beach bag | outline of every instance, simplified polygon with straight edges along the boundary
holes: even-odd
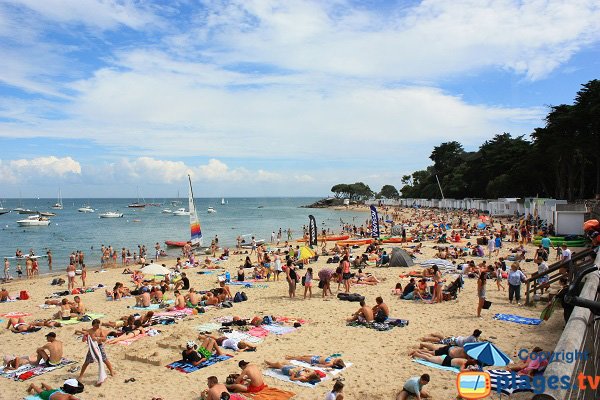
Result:
[[[245,301],[242,298],[242,296],[240,292],[236,292],[235,296],[234,294],[233,302],[240,302]]]
[[[345,293],[341,292],[343,293],[338,293],[337,296],[338,299],[347,301],[350,294],[349,293]]]
[[[262,323],[266,325],[270,325],[273,324],[273,320],[271,316],[265,316],[264,318],[263,316],[263,320]]]
[[[232,302],[228,301],[225,301],[221,303],[221,306],[224,308],[232,308],[233,306]]]
[[[241,292],[241,297],[242,301],[247,301],[248,299],[248,297],[245,292]]]
[[[487,310],[488,309],[491,307],[492,303],[491,301],[485,300],[482,308]]]
[[[22,300],[26,300],[30,298],[28,291],[24,290],[22,290],[21,292],[20,290],[19,299]]]
[[[318,286],[321,290],[322,289],[325,287],[325,282],[323,281],[319,281]]]
[[[305,286],[306,280],[306,276],[303,276],[301,280],[302,287],[303,286]]]

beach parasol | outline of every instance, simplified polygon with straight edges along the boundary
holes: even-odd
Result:
[[[153,263],[151,263],[140,270],[143,274],[154,275],[169,275],[171,271],[168,269],[159,264]]]
[[[464,345],[464,349],[467,354],[481,363],[490,366],[505,366],[512,362],[510,358],[500,350],[491,342],[477,342],[473,343],[468,343]]]
[[[298,259],[300,261],[312,258],[315,256],[315,252],[313,250],[306,246],[302,246],[304,247],[301,247],[299,252]]]

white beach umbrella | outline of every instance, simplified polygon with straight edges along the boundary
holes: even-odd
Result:
[[[159,264],[153,263],[151,263],[140,270],[143,274],[154,275],[166,275],[170,274],[171,271],[165,267]]]

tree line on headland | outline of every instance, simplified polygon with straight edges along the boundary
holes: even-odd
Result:
[[[386,185],[376,194],[364,183],[334,185],[331,190],[336,197],[348,198],[352,201],[361,201],[371,197],[395,199],[400,197],[409,198],[441,198],[437,179],[446,198],[487,198],[532,196],[551,197],[570,200],[588,198],[600,193],[600,80],[591,80],[578,91],[573,105],[562,104],[557,106],[551,106],[543,127],[535,128],[528,140],[523,135],[514,137],[509,133],[498,134],[483,143],[477,151],[467,152],[458,141],[445,142],[434,148],[430,156],[433,164],[424,169],[402,177],[401,182],[403,186],[399,191],[392,185]]]

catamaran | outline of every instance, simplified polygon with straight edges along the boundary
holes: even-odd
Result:
[[[191,178],[188,174],[189,188],[189,194],[188,198],[189,204],[188,206],[190,219],[190,241],[165,241],[165,245],[173,247],[182,247],[189,243],[193,246],[202,246],[202,236],[200,222],[195,207]]]
[[[52,206],[52,209],[62,210],[63,209],[63,205],[62,201],[61,192],[59,188],[57,203]]]

